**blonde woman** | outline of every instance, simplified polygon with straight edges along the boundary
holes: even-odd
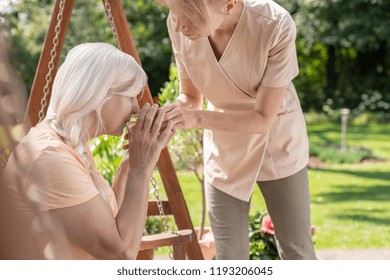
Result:
[[[37,245],[43,253],[43,258],[68,259],[134,259],[139,249],[147,211],[148,185],[152,171],[158,159],[161,150],[167,143],[172,133],[172,123],[168,123],[165,128],[161,129],[165,113],[155,105],[146,104],[140,111],[137,101],[137,95],[143,91],[147,81],[146,74],[132,57],[105,43],[86,43],[75,47],[69,52],[54,81],[52,95],[46,118],[40,123],[32,128],[16,148],[8,162],[5,171],[10,181],[9,192],[17,207],[19,218],[36,230],[37,234],[50,226],[37,222],[38,212],[49,217],[52,225],[57,225],[56,230],[63,231],[69,242],[67,246],[49,236],[41,236]],[[121,136],[123,129],[133,113],[140,113],[137,123],[128,130],[129,150],[122,162],[111,189],[96,169],[90,152],[86,143],[91,138],[104,134]]]
[[[308,181],[306,166],[308,162],[308,140],[304,118],[298,97],[292,82],[298,73],[297,59],[295,46],[296,30],[293,20],[287,11],[271,0],[167,0],[163,3],[170,9],[167,24],[180,76],[180,94],[176,102],[166,108],[165,120],[174,121],[174,129],[204,128],[204,149],[206,192],[209,215],[216,242],[216,259],[249,259],[248,221],[249,203],[255,181],[259,185],[265,199],[268,211],[274,224],[279,253],[282,259],[316,259],[310,232],[310,211]],[[204,96],[208,101],[208,110],[200,110]]]

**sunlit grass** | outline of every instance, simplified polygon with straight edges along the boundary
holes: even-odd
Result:
[[[355,248],[390,248],[390,161],[368,164],[349,164],[329,165],[325,169],[309,171],[311,197],[312,223],[317,229],[314,239],[316,249]],[[348,146],[361,145],[372,149],[375,155],[385,159],[390,159],[390,125],[372,125],[367,127],[350,127],[348,131]],[[193,222],[195,226],[199,225],[201,204],[201,192],[199,184],[192,173],[184,171],[178,171],[178,176],[187,205]],[[318,143],[329,142],[338,143],[340,136],[338,125],[332,124],[308,125],[310,140]],[[255,187],[251,203],[251,214],[265,209],[265,204],[259,189]],[[159,176],[157,171],[155,176]]]

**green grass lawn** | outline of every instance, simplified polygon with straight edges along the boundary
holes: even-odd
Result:
[[[314,240],[316,249],[355,248],[390,248],[390,160],[378,163],[364,164],[340,164],[328,165],[327,169],[315,170],[309,170],[312,216],[312,224],[316,226],[317,231]],[[353,126],[348,128],[348,139],[347,144],[350,146],[361,145],[372,149],[375,155],[384,159],[390,159],[390,125],[373,125],[362,127]],[[184,196],[187,202],[191,217],[195,226],[199,225],[201,204],[201,193],[199,185],[193,174],[181,170],[178,175]],[[311,124],[308,128],[310,141],[319,143],[332,142],[337,144],[340,138],[339,126],[334,124],[323,124],[315,125]],[[256,186],[251,201],[251,214],[265,209],[265,204],[259,190]]]

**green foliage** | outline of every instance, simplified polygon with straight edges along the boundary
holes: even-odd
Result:
[[[160,217],[149,217],[146,219],[144,235],[151,235],[161,233],[165,230],[164,229],[162,221]]]
[[[98,170],[110,185],[112,185],[116,173],[122,160],[122,158],[125,152],[122,148],[124,144],[124,140],[123,138],[105,135],[96,138],[92,140],[89,144]]]
[[[148,75],[151,92],[156,94],[163,83],[166,79],[171,56],[171,47],[165,23],[167,9],[151,0],[123,0],[122,2],[133,36],[143,67]],[[18,68],[29,93],[31,88],[41,51],[49,24],[53,6],[54,0],[30,0],[11,3],[10,12],[3,15],[10,30],[13,49],[17,58]],[[80,43],[100,41],[115,44],[115,40],[110,29],[102,1],[98,0],[76,0],[61,54],[61,62],[71,48]]]
[[[179,94],[180,88],[180,83],[178,77],[178,71],[176,66],[172,63],[170,66],[169,71],[169,81],[165,82],[164,87],[160,89],[159,100],[160,105],[170,104],[174,103]]]
[[[363,160],[368,159],[375,159],[371,149],[365,147],[359,146],[347,148],[345,151],[340,150],[339,146],[332,144],[325,144],[310,143],[310,155],[318,157],[321,161],[329,163],[359,163]]]
[[[203,129],[192,129],[190,130],[177,130],[170,143],[168,148],[176,165],[192,171],[196,172],[201,184],[203,181],[203,175],[197,172],[203,169]],[[165,105],[174,103],[179,94],[179,87],[178,72],[175,65],[171,63],[169,81],[167,81],[161,90],[161,94],[159,96],[159,101],[160,105]]]
[[[157,5],[154,0],[123,0],[122,2],[133,36],[134,41],[144,69],[148,75],[148,80],[150,89],[153,96],[157,96],[161,87],[167,79],[172,53],[172,49],[166,25],[166,18],[169,10],[162,5]]]
[[[379,113],[377,118],[390,121],[390,28],[390,2],[383,0],[345,0],[323,1],[299,0],[276,0],[293,15],[297,26],[297,46],[300,74],[294,81],[304,110],[323,111],[331,115],[340,108],[345,107],[351,109],[352,115],[357,116],[365,112]],[[148,74],[151,92],[155,95],[167,77],[168,68],[171,60],[171,48],[165,22],[167,11],[163,6],[155,4],[153,0],[122,0],[123,4],[143,66]],[[29,92],[31,87],[53,6],[53,0],[30,0],[11,3],[11,11],[3,15],[10,30],[13,49],[18,60],[18,69]],[[103,41],[115,43],[100,0],[76,0],[75,5],[62,52],[61,59],[74,45],[88,41]]]
[[[276,0],[284,7],[292,13],[297,26],[297,49],[300,68],[300,74],[294,81],[301,98],[304,110],[325,110],[331,114],[333,110],[345,107],[350,108],[355,116],[365,111],[380,112],[382,117],[389,121],[390,95],[390,28],[390,2],[385,0],[353,0],[314,1],[308,0]],[[363,96],[375,96],[375,100],[367,104],[368,97],[364,100]]]
[[[312,223],[317,228],[313,240],[316,250],[325,249],[390,248],[390,241],[383,236],[390,236],[390,204],[387,199],[390,195],[390,161],[381,161],[381,162],[362,164],[329,164],[323,169],[309,169],[310,194]],[[386,158],[390,158],[389,142],[390,124],[372,124],[368,126],[352,126],[348,128],[348,145],[354,146],[361,145],[372,148],[374,154]],[[194,226],[198,226],[200,218],[200,204],[201,196],[198,183],[194,174],[186,171],[179,171],[178,176],[182,189]],[[321,143],[330,142],[337,143],[340,139],[340,126],[333,123],[320,123],[308,124],[310,143]],[[266,208],[266,204],[258,187],[255,186],[251,200],[250,214],[255,215],[260,210]]]
[[[274,235],[264,232],[261,228],[263,218],[268,214],[265,212],[259,212],[253,215],[250,215],[249,220],[249,226],[250,248],[250,260],[280,260],[278,253],[275,239]]]
[[[168,147],[176,168],[183,168],[194,173],[199,183],[202,196],[202,203],[200,227],[203,229],[205,223],[206,217],[205,194],[204,186],[203,163],[203,129],[192,129],[190,130],[177,130]],[[171,63],[169,79],[161,90],[161,94],[159,96],[159,101],[160,105],[165,105],[174,103],[179,94],[180,86],[179,84],[178,71],[175,65]]]
[[[117,137],[104,135],[96,138],[90,141],[89,145],[91,149],[97,169],[111,186],[114,180],[117,171],[124,155],[126,151],[123,150],[122,147],[125,141],[122,137]],[[146,221],[145,226],[144,234],[147,235],[159,233],[163,232],[163,226],[162,221],[160,217],[147,217]],[[168,216],[167,221],[171,223]]]

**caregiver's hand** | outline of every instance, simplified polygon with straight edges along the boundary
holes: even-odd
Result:
[[[197,126],[199,115],[197,110],[188,109],[180,107],[176,104],[172,104],[170,105],[164,106],[165,110],[165,114],[164,121],[171,121],[173,124],[173,130],[182,129],[186,130],[189,129],[196,128]]]

